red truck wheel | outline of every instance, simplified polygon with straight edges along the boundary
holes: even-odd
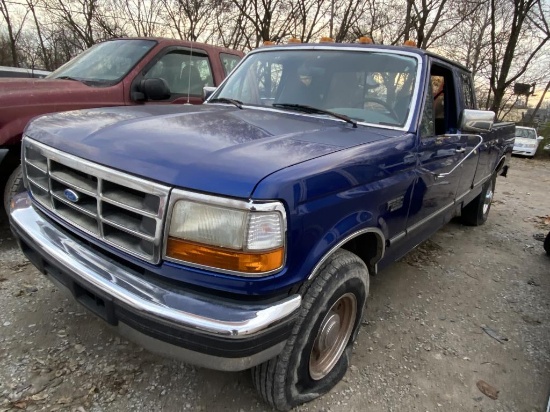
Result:
[[[6,183],[4,190],[4,208],[7,216],[9,215],[10,205],[10,201],[13,196],[24,191],[25,190],[23,181],[22,168],[19,164],[9,177]]]
[[[369,289],[369,274],[365,263],[356,255],[345,250],[339,250],[323,265],[317,277],[309,284],[304,287],[302,307],[292,333],[280,355],[252,369],[253,383],[262,398],[274,408],[284,411],[302,403],[307,402],[329,391],[345,374],[349,365],[353,343],[358,333],[365,308]]]

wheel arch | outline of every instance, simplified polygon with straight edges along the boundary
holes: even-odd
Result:
[[[369,274],[377,274],[377,263],[381,260],[384,255],[386,242],[384,234],[379,228],[373,227],[369,227],[358,230],[344,237],[329,249],[316,264],[307,279],[307,281],[311,281],[318,273],[323,264],[339,249],[344,249],[356,254],[363,260],[369,270]]]
[[[506,162],[506,156],[504,155],[502,155],[497,164],[496,169],[495,167],[494,173],[498,173],[504,166]]]

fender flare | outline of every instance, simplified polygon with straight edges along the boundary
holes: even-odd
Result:
[[[384,234],[379,228],[373,227],[369,227],[361,229],[350,234],[340,240],[327,251],[314,267],[307,279],[307,281],[311,281],[317,274],[322,265],[338,250],[349,241],[361,235],[368,233],[374,233],[377,237],[377,252],[372,260],[371,264],[374,268],[376,274],[377,263],[384,257],[386,241]]]

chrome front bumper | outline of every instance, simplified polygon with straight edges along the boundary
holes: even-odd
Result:
[[[36,210],[27,194],[20,194],[13,199],[10,215],[11,228],[28,258],[58,286],[69,290],[78,301],[116,327],[120,333],[135,341],[151,351],[178,358],[197,365],[220,370],[243,370],[263,362],[277,355],[283,348],[301,304],[301,295],[293,295],[270,304],[236,303],[219,298],[201,295],[172,285],[166,286],[148,281],[139,274],[80,242]],[[98,301],[101,308],[100,314],[94,306]]]

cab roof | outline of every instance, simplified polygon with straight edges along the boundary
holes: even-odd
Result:
[[[309,49],[332,48],[355,48],[353,49],[362,48],[369,50],[393,50],[406,52],[416,54],[422,57],[424,56],[441,60],[462,70],[471,74],[471,70],[461,64],[435,53],[422,49],[410,46],[398,46],[378,44],[346,43],[320,42],[322,43],[293,43],[261,46],[259,49],[279,49],[292,48],[290,49],[299,48]]]

